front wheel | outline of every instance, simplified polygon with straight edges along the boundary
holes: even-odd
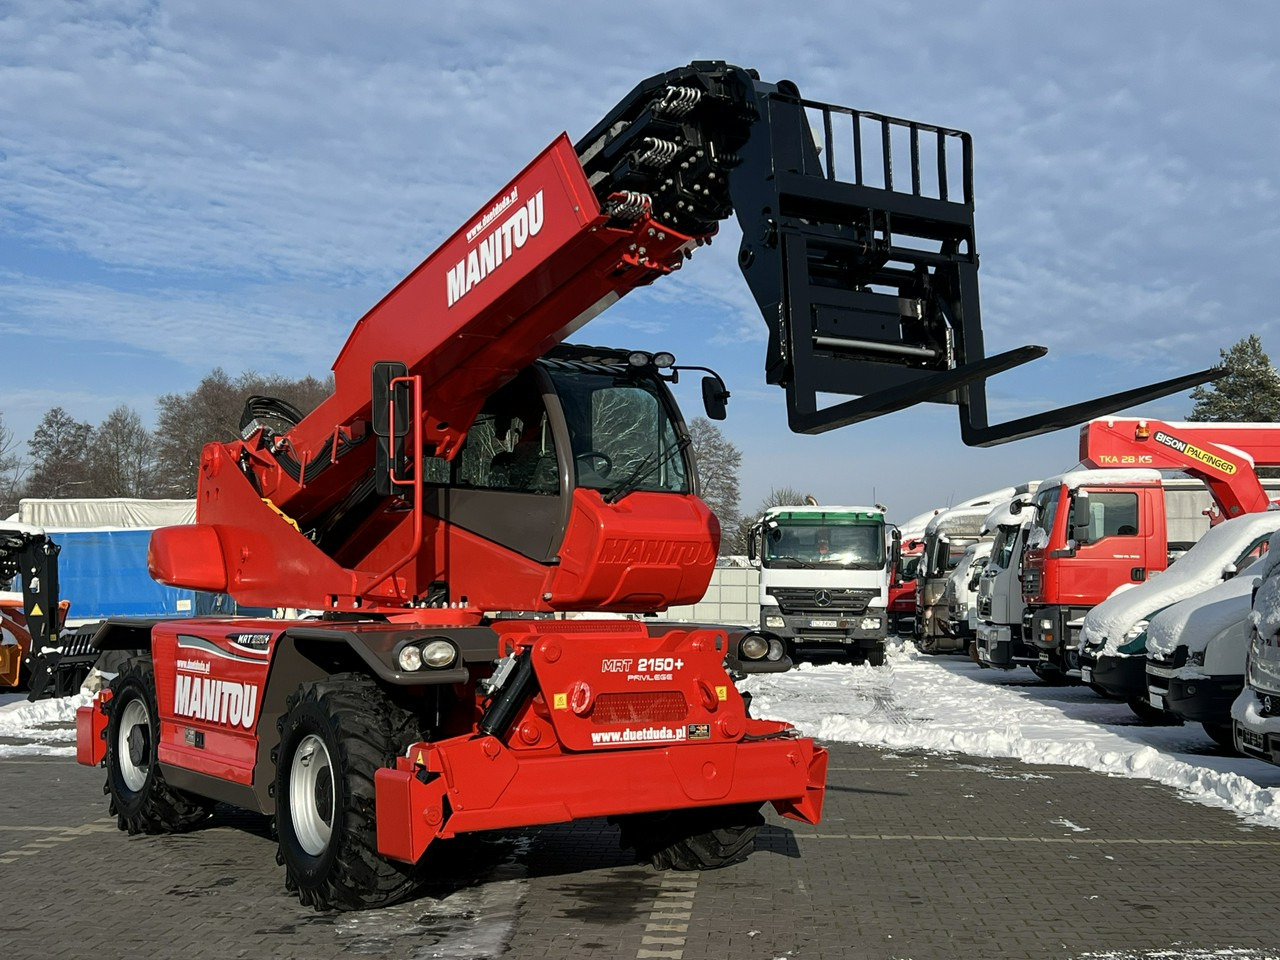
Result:
[[[390,765],[399,751],[416,738],[412,715],[394,706],[371,679],[354,673],[302,685],[289,699],[287,711],[280,721],[281,740],[276,756],[275,799],[279,862],[286,867],[286,888],[296,891],[301,902],[319,909],[354,910],[386,905],[408,897],[417,886],[410,866],[386,860],[377,852],[374,779],[375,770]]]
[[[1136,696],[1127,699],[1127,703],[1133,713],[1145,724],[1156,726],[1181,726],[1184,721],[1163,710],[1153,706],[1144,699]]]
[[[1236,753],[1232,723],[1211,723],[1205,722],[1202,726],[1207,735],[1220,747],[1232,753]]]
[[[126,661],[111,684],[112,697],[107,703],[106,753],[107,791],[111,797],[110,811],[116,815],[119,828],[131,834],[155,834],[185,830],[207,819],[214,805],[213,801],[176,790],[167,784],[157,762],[159,727],[154,674],[150,657],[138,657]]]

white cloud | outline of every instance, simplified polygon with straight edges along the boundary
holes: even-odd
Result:
[[[324,372],[357,318],[563,129],[577,137],[644,76],[711,54],[758,68],[765,79],[792,78],[809,97],[970,129],[975,138],[978,242],[989,352],[1031,342],[1049,345],[1055,364],[1023,380],[992,381],[992,412],[1038,406],[1026,396],[1080,400],[1103,378],[1106,392],[1214,363],[1220,346],[1275,330],[1276,156],[1280,151],[1277,14],[1261,0],[1236,4],[1231,15],[1192,1],[1042,5],[1000,0],[951,9],[934,4],[817,0],[803,12],[757,1],[596,14],[570,2],[486,4],[482,10],[370,0],[357,6],[323,0],[300,6],[254,2],[17,0],[0,19],[0,332],[12,337],[36,328],[65,360],[77,351],[102,356],[100,378],[88,361],[76,388],[103,397],[103,415],[120,395],[111,356],[158,357],[192,385],[212,366]],[[731,226],[677,276],[627,298],[578,336],[585,341],[650,339],[690,362],[711,362],[744,388],[759,389],[765,327],[735,267],[737,227]],[[892,443],[900,418],[843,431],[846,447]],[[7,395],[33,390],[42,372],[12,373]],[[772,391],[771,429],[782,429],[781,392]],[[954,432],[953,413],[930,408],[927,415]]]

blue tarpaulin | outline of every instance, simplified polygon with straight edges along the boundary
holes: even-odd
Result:
[[[72,620],[95,619],[112,616],[192,616],[194,611],[195,592],[161,585],[152,579],[147,571],[147,554],[151,529],[118,529],[114,530],[48,531],[50,538],[62,548],[58,558],[58,572],[61,598],[71,602],[68,616]]]

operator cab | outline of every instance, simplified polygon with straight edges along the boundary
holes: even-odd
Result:
[[[453,462],[428,457],[423,469],[427,512],[467,531],[509,547],[534,560],[545,563],[556,556],[570,519],[574,490],[596,491],[606,502],[616,502],[635,492],[689,495],[697,493],[696,473],[685,425],[665,381],[671,377],[651,363],[628,363],[626,353],[577,347],[560,348],[528,367],[487,399]]]

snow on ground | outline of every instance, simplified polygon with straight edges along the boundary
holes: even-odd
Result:
[[[825,740],[984,757],[1017,758],[1029,763],[1070,765],[1116,776],[1153,780],[1175,788],[1188,800],[1233,811],[1250,823],[1280,828],[1280,768],[1256,760],[1224,755],[1197,724],[1180,727],[1143,727],[1125,704],[1102,699],[1085,686],[1052,687],[1041,683],[1027,670],[984,670],[967,658],[922,656],[909,641],[891,651],[885,667],[804,664],[786,674],[750,678],[743,686],[753,693],[753,715],[794,722],[803,733]]]
[[[39,755],[75,757],[75,735],[74,724],[76,707],[90,703],[89,698],[78,696],[29,702],[20,694],[0,694],[0,758],[38,754]]]
[[[1173,787],[1189,800],[1233,811],[1250,823],[1280,828],[1280,767],[1223,753],[1198,726],[1150,727],[1141,724],[1125,704],[1104,700],[1084,686],[1046,687],[1025,669],[1010,671],[984,670],[965,657],[924,657],[908,641],[894,647],[884,667],[805,664],[786,674],[750,678],[743,686],[752,692],[754,715],[793,721],[805,734],[825,740],[987,757],[1015,758],[1034,764],[1064,764],[1118,776],[1153,780]],[[13,695],[0,695],[0,757],[28,755],[74,756],[74,710],[89,700],[81,696],[30,703]],[[1074,831],[1088,825],[1062,824]]]

